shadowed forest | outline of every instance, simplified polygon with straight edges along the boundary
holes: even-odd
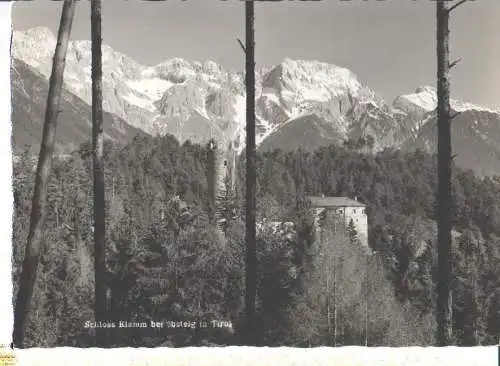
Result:
[[[276,151],[257,155],[257,222],[266,219],[294,223],[294,229],[275,230],[259,224],[257,247],[258,266],[257,297],[258,338],[263,346],[369,345],[380,346],[430,345],[434,343],[436,243],[435,205],[436,189],[436,157],[419,152],[408,154],[387,150],[371,156],[354,147],[331,145],[313,153]],[[223,225],[213,225],[207,217],[211,209],[207,189],[207,148],[187,142],[181,145],[173,136],[157,137],[139,135],[126,147],[106,142],[104,152],[106,197],[108,314],[110,321],[230,321],[233,327],[184,329],[117,328],[106,331],[110,346],[174,346],[233,345],[242,343],[244,295],[244,183],[244,159],[238,162],[236,189],[225,192],[219,212],[226,219]],[[92,164],[89,143],[69,156],[55,160],[49,186],[49,207],[34,298],[33,316],[27,327],[26,347],[95,346],[94,329],[84,327],[85,322],[94,320],[94,276],[92,224]],[[476,178],[472,172],[453,168],[453,175],[453,343],[457,345],[496,344],[500,333],[500,252],[500,178]],[[320,240],[316,240],[307,195],[355,196],[367,206],[371,255],[358,245],[355,231],[335,230],[325,223]],[[14,188],[15,198],[13,272],[16,294],[31,210],[35,165],[27,152],[14,163]]]

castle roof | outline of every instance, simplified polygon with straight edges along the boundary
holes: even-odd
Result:
[[[334,197],[312,196],[307,197],[310,201],[313,207],[319,207],[323,208],[330,207],[366,207],[366,205],[355,200],[345,197]]]

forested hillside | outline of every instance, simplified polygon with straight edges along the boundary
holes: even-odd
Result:
[[[319,148],[315,153],[274,151],[258,155],[258,219],[283,220],[296,222],[295,235],[279,235],[267,229],[260,231],[258,241],[258,328],[262,345],[292,345],[299,346],[365,344],[375,346],[431,345],[434,331],[434,264],[436,260],[434,219],[436,162],[434,158],[419,151],[409,154],[387,150],[373,156],[353,149],[331,146]],[[244,226],[239,215],[221,230],[209,222],[205,147],[186,142],[181,145],[170,135],[155,138],[141,134],[125,147],[109,142],[105,145],[108,277],[110,321],[230,321],[232,326],[176,329],[118,328],[109,330],[110,346],[177,346],[219,344],[236,344],[240,343],[244,288]],[[93,346],[92,330],[84,322],[93,321],[92,176],[88,145],[84,145],[69,158],[55,161],[49,192],[50,209],[46,226],[45,241],[35,289],[35,315],[27,333],[26,346]],[[462,345],[496,343],[500,334],[500,221],[500,179],[477,179],[472,173],[455,169],[453,183],[455,196],[454,219],[455,228],[453,302],[455,343]],[[349,233],[327,231],[324,240],[315,242],[306,196],[319,194],[355,197],[368,205],[370,245],[376,254],[366,255]],[[27,153],[14,166],[15,213],[14,222],[14,275],[15,292],[28,228],[34,176],[32,161]],[[222,204],[240,207],[245,171],[240,163],[238,188]],[[331,288],[332,265],[335,269],[335,287]],[[330,304],[335,304],[335,317],[331,311]]]

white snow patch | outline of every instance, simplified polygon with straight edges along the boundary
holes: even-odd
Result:
[[[376,108],[382,108],[383,102],[384,101],[381,101],[377,102],[376,100],[368,99],[367,100],[363,100],[358,103],[361,105],[368,105],[372,106]]]
[[[207,119],[208,120],[210,120],[210,116],[209,116],[207,111],[206,108],[197,106],[196,106],[193,108],[195,112],[197,112],[201,116]]]
[[[151,100],[143,98],[137,96],[132,93],[129,93],[125,95],[124,94],[123,99],[129,103],[138,107],[147,109],[153,111],[155,110],[155,108],[151,101]]]
[[[496,111],[486,107],[476,105],[471,103],[463,102],[455,100],[450,100],[450,105],[452,109],[458,112],[463,112],[469,110],[479,111],[483,111],[497,114],[500,113],[500,111]]]
[[[239,126],[245,127],[246,125],[246,96],[237,95],[233,107],[236,113],[235,118],[235,119]]]
[[[437,92],[436,88],[429,86],[423,86],[425,87],[420,87],[413,93],[400,96],[400,97],[408,102],[421,108],[428,112],[435,110],[437,106]],[[463,102],[450,98],[450,107],[454,110],[458,112],[462,112],[470,110],[482,111],[486,111],[492,113],[500,113],[500,111],[496,111],[485,107],[469,103]]]
[[[270,101],[278,105],[278,106],[281,104],[279,98],[273,90],[263,90],[261,96],[266,98]]]
[[[234,141],[238,138],[238,148],[236,148],[236,153],[238,154],[242,152],[245,146],[245,142],[246,112],[246,96],[237,95],[235,99],[233,106],[235,113],[234,119],[237,124],[237,128],[235,130],[231,140]],[[256,143],[257,146],[257,140]]]
[[[64,77],[64,83],[66,88],[73,91],[74,91],[77,95],[80,90],[85,88],[89,86],[88,85],[87,81],[82,83],[82,78],[75,74],[67,73]]]
[[[91,77],[91,66],[87,66],[82,68],[81,67],[82,72],[86,74],[87,75],[89,76],[87,77]]]
[[[158,100],[163,96],[164,92],[174,85],[172,82],[160,79],[161,78],[146,78],[141,80],[129,81],[126,82],[127,86],[136,91],[146,96],[152,100]]]
[[[305,102],[309,101],[320,102],[327,102],[334,98],[344,96],[349,93],[361,101],[369,100],[376,101],[377,95],[368,88],[364,87],[358,80],[357,76],[348,69],[333,65],[317,61],[296,60],[286,59],[280,65],[282,69],[280,77],[280,83],[281,87],[279,91],[281,98],[288,107],[288,114],[292,117],[296,117],[302,113],[300,108],[296,106],[303,106]],[[272,99],[272,94],[271,90],[265,89],[262,93]]]
[[[437,104],[437,99],[435,95],[434,94],[426,93],[416,93],[414,94],[410,94],[401,96],[401,98],[405,99],[411,103],[423,109],[428,112],[432,111],[436,108]]]
[[[302,100],[310,100],[322,102],[326,102],[330,100],[331,98],[331,93],[327,90],[324,88],[319,88],[317,89],[307,89],[300,91],[299,92],[299,96],[300,94]]]

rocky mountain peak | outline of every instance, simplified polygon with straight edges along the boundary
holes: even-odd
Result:
[[[286,135],[293,133],[309,134],[308,145],[312,147],[320,140],[326,143],[370,135],[375,139],[374,149],[403,146],[405,140],[418,138],[421,127],[430,121],[437,104],[436,89],[431,86],[419,86],[414,92],[396,97],[390,105],[382,97],[362,81],[357,75],[347,68],[319,61],[284,58],[279,64],[256,70],[256,127],[258,144],[272,135],[272,141],[302,141]],[[205,143],[212,137],[219,139],[225,145],[230,142],[236,142],[239,150],[244,149],[246,114],[246,104],[244,71],[226,70],[214,60],[190,61],[176,57],[152,66],[145,66],[107,45],[103,45],[103,104],[104,110],[123,119],[132,126],[152,134],[171,133],[182,141],[189,139],[193,142]],[[48,80],[52,66],[52,59],[56,41],[55,37],[47,28],[40,27],[21,32],[13,32],[13,56],[27,64]],[[91,104],[91,45],[89,40],[77,40],[69,43],[65,74],[65,89]],[[451,99],[451,107],[456,111],[471,111],[494,114],[487,121],[499,119],[499,112]],[[473,118],[483,121],[480,115]]]

